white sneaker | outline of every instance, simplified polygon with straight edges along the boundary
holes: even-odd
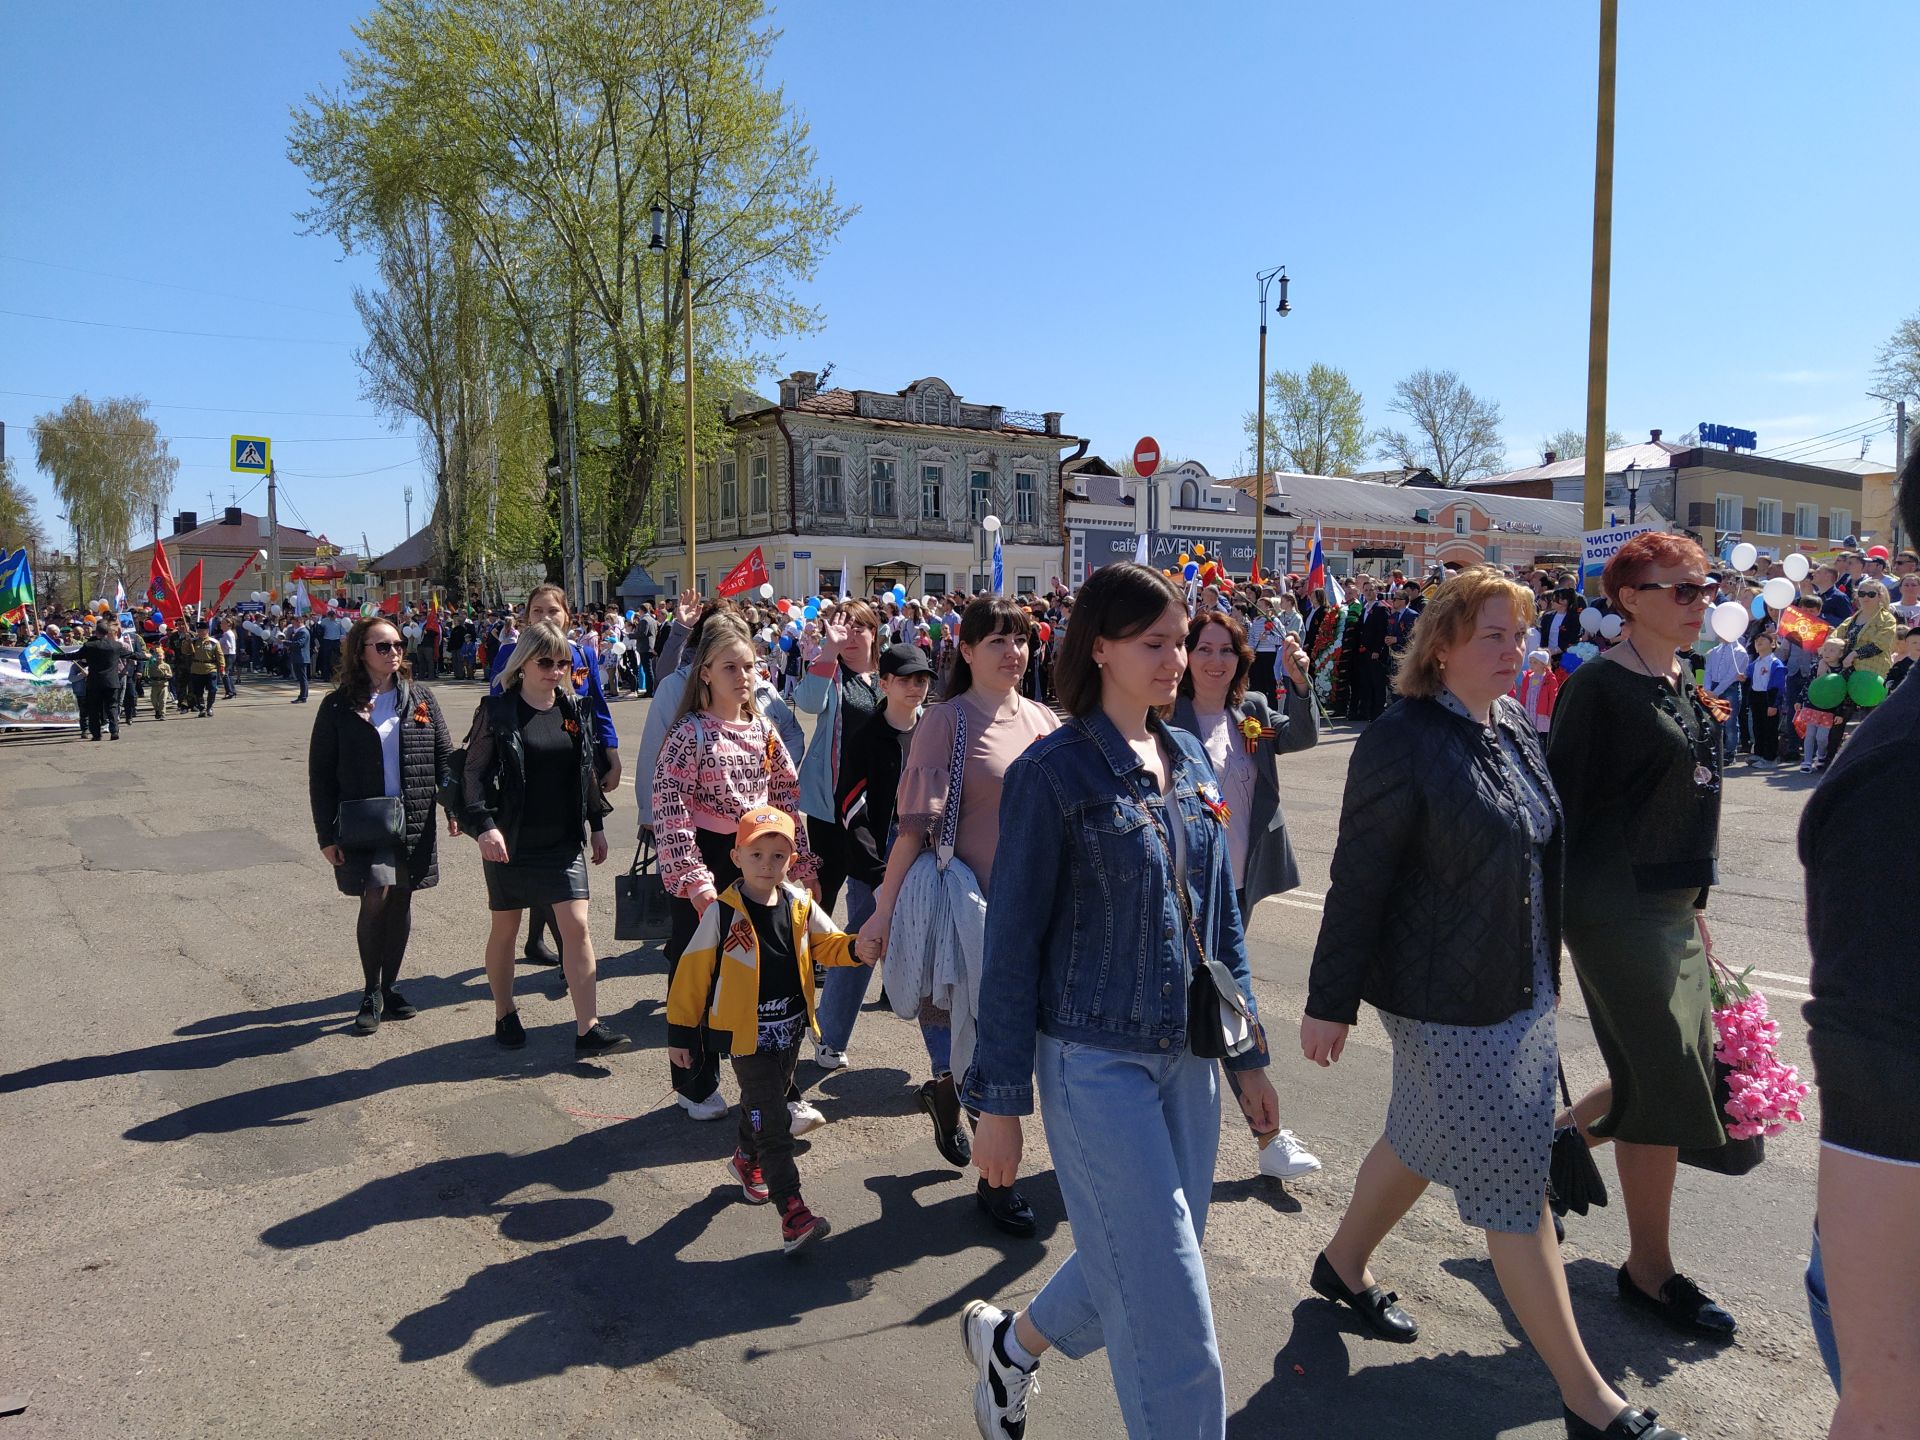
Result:
[[[847,1053],[842,1050],[837,1050],[817,1040],[814,1043],[813,1063],[820,1069],[831,1071],[846,1067],[848,1063]]]
[[[696,1102],[676,1093],[677,1102],[693,1120],[710,1121],[724,1118],[730,1111],[731,1105],[717,1090],[705,1100]]]
[[[1322,1168],[1321,1161],[1301,1144],[1291,1131],[1282,1129],[1268,1145],[1260,1151],[1258,1165],[1261,1174],[1282,1180],[1302,1177],[1319,1172]]]
[[[1008,1312],[981,1300],[969,1301],[962,1314],[963,1350],[978,1372],[973,1400],[976,1423],[983,1440],[1024,1440],[1028,1398],[1038,1393],[1037,1370],[1023,1371],[1001,1359],[994,1344],[1000,1326],[1009,1320]]]
[[[827,1117],[817,1108],[807,1101],[803,1099],[799,1101],[788,1102],[787,1108],[791,1117],[790,1132],[793,1137],[798,1138],[828,1123]]]

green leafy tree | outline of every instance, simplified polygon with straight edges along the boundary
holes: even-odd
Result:
[[[536,385],[558,418],[563,368],[583,416],[595,407],[593,456],[581,426],[582,510],[599,531],[586,546],[618,568],[634,559],[654,482],[678,480],[683,437],[679,379],[687,364],[681,328],[690,307],[694,322],[697,445],[709,455],[722,434],[720,400],[772,360],[755,347],[819,323],[796,293],[852,213],[817,176],[807,128],[763,75],[776,36],[761,0],[639,0],[625,4],[548,0],[383,0],[359,26],[342,87],[310,97],[294,115],[288,153],[307,174],[317,203],[301,217],[311,230],[335,234],[346,249],[382,249],[395,215],[424,204],[483,276],[499,337],[518,351],[511,370]],[[666,255],[649,252],[650,209],[660,202],[673,217]],[[680,228],[690,218],[689,262],[682,278]],[[549,453],[562,453],[556,424]]]
[[[1265,453],[1268,468],[1318,475],[1349,475],[1362,466],[1368,453],[1363,398],[1342,369],[1315,362],[1304,376],[1296,372],[1276,371],[1268,378]],[[1243,427],[1248,439],[1249,472],[1258,462],[1255,443],[1259,415],[1255,411],[1244,416]]]
[[[94,560],[98,586],[122,567],[134,527],[147,521],[153,505],[167,503],[178,465],[147,412],[147,401],[134,397],[113,398],[98,404],[79,394],[58,409],[36,417],[31,430],[38,468],[51,477],[55,494],[66,509],[64,518],[74,533],[79,571],[89,556]]]
[[[1498,403],[1476,396],[1454,371],[1422,369],[1398,382],[1388,408],[1409,420],[1410,429],[1383,428],[1374,439],[1379,454],[1405,467],[1429,469],[1442,487],[1454,487],[1479,476],[1498,472],[1505,462],[1505,448],[1500,436],[1501,414]]]
[[[1566,428],[1539,441],[1543,457],[1550,450],[1562,461],[1584,457],[1587,438],[1583,429]],[[1605,439],[1605,447],[1609,450],[1625,446],[1628,442],[1620,432],[1608,428]]]
[[[46,536],[38,518],[35,502],[20,478],[16,458],[8,456],[0,467],[0,552],[10,553],[24,547],[32,557],[39,555],[46,545]]]

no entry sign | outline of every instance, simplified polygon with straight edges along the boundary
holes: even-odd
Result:
[[[1160,448],[1156,440],[1150,436],[1145,436],[1137,442],[1132,454],[1132,464],[1137,474],[1142,477],[1151,477],[1159,467],[1161,455]]]

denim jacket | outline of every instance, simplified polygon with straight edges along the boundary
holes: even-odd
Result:
[[[1220,794],[1198,739],[1153,719],[1150,728],[1174,759],[1170,809],[1143,764],[1105,715],[1095,712],[1034,743],[1007,771],[1000,812],[1000,839],[989,906],[975,1058],[963,1081],[962,1099],[985,1114],[1031,1114],[1036,1033],[1109,1050],[1155,1054],[1184,1052],[1193,942],[1170,880],[1168,819],[1184,826],[1187,893],[1195,924],[1209,955],[1229,968],[1251,1004],[1252,994],[1242,923],[1234,897],[1225,825],[1208,807]],[[1263,1036],[1260,1045],[1227,1063],[1233,1069],[1257,1069],[1269,1063]]]

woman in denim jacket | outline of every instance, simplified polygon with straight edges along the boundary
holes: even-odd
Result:
[[[1011,1183],[1038,1082],[1051,1154],[1078,1248],[1017,1316],[976,1300],[963,1313],[963,1345],[976,1368],[975,1415],[983,1437],[1019,1434],[1038,1356],[1051,1347],[1076,1358],[1108,1346],[1119,1405],[1130,1437],[1225,1435],[1225,1392],[1201,1250],[1220,1128],[1217,1067],[1188,1052],[1187,995],[1197,944],[1228,968],[1251,1006],[1250,978],[1231,872],[1223,801],[1198,741],[1163,722],[1186,666],[1187,613],[1181,593],[1157,571],[1124,563],[1103,568],[1085,585],[1057,665],[1056,692],[1073,719],[1029,748],[1006,774],[993,904],[989,906],[977,1049],[961,1097],[982,1112],[973,1157],[989,1184]],[[1258,1131],[1273,1129],[1278,1109],[1256,1020],[1256,1046],[1232,1060],[1243,1110]]]

